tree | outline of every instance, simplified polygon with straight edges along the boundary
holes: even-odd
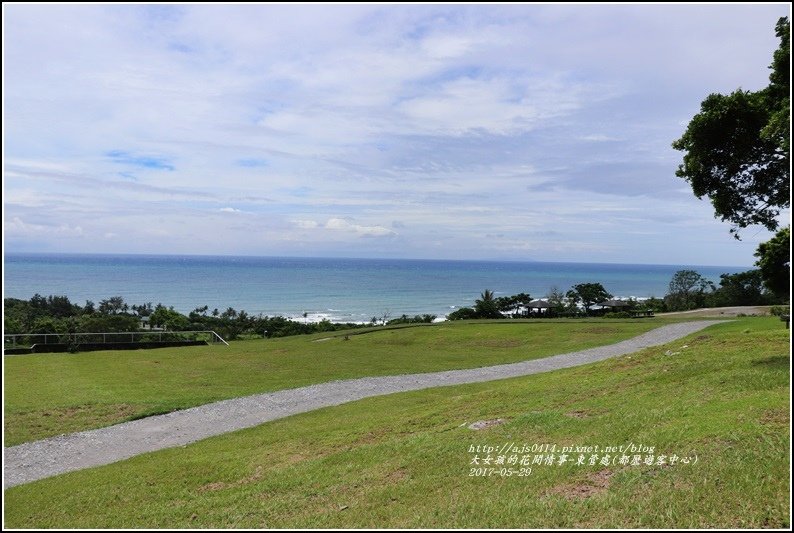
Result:
[[[769,295],[764,293],[762,279],[760,270],[751,270],[746,272],[731,274],[720,274],[720,287],[707,298],[707,305],[714,307],[737,306],[764,305],[769,303]]]
[[[99,313],[104,314],[116,314],[125,313],[129,308],[121,296],[115,296],[105,300],[101,300],[98,309]]]
[[[48,308],[49,314],[57,318],[65,318],[76,314],[78,307],[73,305],[67,296],[56,296],[50,295],[47,299]]]
[[[547,300],[550,306],[549,311],[551,313],[554,315],[559,315],[565,312],[565,294],[555,285],[550,288],[548,293]]]
[[[153,304],[150,302],[139,305],[132,305],[131,310],[139,317],[147,317],[152,314],[153,310]]]
[[[581,301],[586,313],[589,314],[591,306],[600,302],[605,301],[613,297],[600,283],[584,283],[573,286],[566,296],[576,302]]]
[[[460,320],[473,319],[478,318],[477,314],[475,310],[469,307],[462,307],[448,314],[447,317],[448,320]]]
[[[481,294],[480,299],[475,301],[475,312],[478,318],[504,318],[500,311],[493,292],[487,289]]]
[[[674,149],[685,152],[683,162],[675,174],[689,182],[695,195],[699,198],[707,195],[715,209],[715,216],[732,224],[731,233],[738,239],[740,229],[758,223],[771,231],[777,230],[780,209],[789,207],[790,175],[789,167],[790,75],[789,20],[785,17],[778,20],[775,32],[781,41],[771,66],[770,85],[761,91],[754,92],[738,89],[729,95],[711,94],[701,104],[701,110],[690,122],[684,135],[672,144]]]
[[[509,313],[514,317],[518,312],[518,307],[521,305],[527,305],[531,300],[530,294],[522,293],[510,296],[495,298],[495,304],[500,312]]]
[[[80,316],[77,320],[77,331],[84,332],[127,332],[136,331],[140,324],[138,319],[129,315],[115,314],[117,315],[94,313]]]
[[[784,298],[789,295],[790,285],[790,227],[786,227],[778,232],[771,240],[760,244],[754,256],[759,258],[755,264],[759,267],[764,284],[771,292],[780,298]]]
[[[185,316],[174,310],[173,307],[167,308],[159,303],[158,305],[149,317],[150,324],[154,327],[156,326],[160,326],[167,330],[177,331],[186,330],[189,326],[189,319]]]
[[[674,275],[669,285],[669,291],[667,296],[665,296],[665,304],[668,310],[673,311],[679,311],[695,309],[704,306],[706,295],[708,289],[714,290],[714,284],[710,281],[702,277],[698,272],[691,270],[679,270]]]
[[[518,306],[526,306],[532,301],[532,297],[527,293],[522,292],[518,294],[511,297],[515,303],[513,308],[514,314],[518,312]]]

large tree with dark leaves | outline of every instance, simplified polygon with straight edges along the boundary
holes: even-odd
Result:
[[[763,282],[770,291],[780,298],[785,298],[789,296],[791,275],[790,274],[790,243],[791,239],[790,232],[790,226],[782,229],[769,241],[760,244],[754,256],[759,258],[756,264],[760,269]]]
[[[590,314],[590,308],[594,305],[612,298],[612,295],[599,283],[584,283],[575,285],[567,292],[566,297],[575,302],[581,302],[586,313]]]
[[[754,92],[738,89],[729,95],[711,94],[701,104],[701,112],[694,116],[682,137],[672,144],[675,149],[685,152],[683,162],[675,174],[688,181],[697,197],[707,196],[714,206],[715,216],[731,223],[731,233],[739,239],[739,230],[755,224],[762,225],[771,231],[777,230],[780,209],[789,207],[790,175],[789,167],[790,153],[790,25],[788,17],[779,19],[775,33],[780,39],[780,45],[774,54],[769,86],[762,90]]]
[[[683,311],[703,307],[706,301],[707,293],[714,290],[714,284],[710,281],[703,277],[698,272],[691,270],[679,270],[674,275],[669,285],[669,292],[665,297],[664,301],[668,310],[673,311]]]

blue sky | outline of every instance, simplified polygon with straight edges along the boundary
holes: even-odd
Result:
[[[729,225],[714,219],[709,201],[695,199],[687,183],[673,175],[683,155],[671,148],[708,93],[759,89],[767,85],[778,17],[790,14],[788,4],[627,5],[3,5],[4,251],[210,254],[569,261],[751,266],[756,246],[771,236],[764,228],[747,228],[740,243],[729,235]]]

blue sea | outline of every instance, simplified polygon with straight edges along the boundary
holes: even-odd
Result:
[[[747,271],[747,267],[526,262],[258,257],[130,255],[14,254],[4,256],[4,297],[28,299],[35,294],[67,296],[72,302],[83,305],[87,299],[97,303],[112,296],[122,296],[127,304],[162,303],[184,313],[205,305],[224,311],[228,306],[255,315],[302,317],[306,312],[309,320],[327,319],[338,322],[368,322],[372,317],[431,314],[441,317],[462,306],[471,306],[485,288],[494,291],[498,297],[526,292],[534,298],[545,297],[552,285],[565,292],[577,283],[599,282],[616,297],[663,297],[672,277],[677,270],[692,269],[718,284],[720,274]]]

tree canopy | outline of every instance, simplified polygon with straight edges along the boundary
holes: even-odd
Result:
[[[772,231],[778,228],[777,218],[781,209],[790,207],[790,164],[790,24],[787,17],[782,17],[776,25],[776,34],[780,39],[780,45],[773,58],[769,86],[756,92],[738,89],[729,95],[711,94],[701,104],[700,113],[694,116],[682,137],[673,143],[673,148],[685,152],[683,160],[675,174],[689,182],[695,195],[699,198],[707,195],[715,209],[715,216],[732,224],[731,232],[738,239],[740,229],[756,224],[761,225]]]
[[[706,298],[706,305],[712,307],[765,305],[775,302],[764,289],[760,270],[749,270],[749,271],[731,274],[720,274],[720,287]]]
[[[712,291],[715,289],[714,284],[710,281],[704,278],[697,272],[693,270],[679,270],[674,275],[669,285],[669,292],[665,299],[666,308],[671,311],[680,311],[694,309],[704,306],[707,294],[707,290]]]
[[[475,308],[474,308],[478,318],[504,318],[499,309],[494,293],[487,289],[481,294],[481,297],[475,301]]]
[[[790,226],[781,230],[769,241],[760,244],[754,256],[759,258],[756,264],[759,268],[765,286],[775,295],[782,298],[789,295],[790,285]]]
[[[574,287],[565,295],[574,302],[581,302],[585,312],[589,314],[592,305],[605,301],[613,297],[600,283],[583,283],[572,286]]]

